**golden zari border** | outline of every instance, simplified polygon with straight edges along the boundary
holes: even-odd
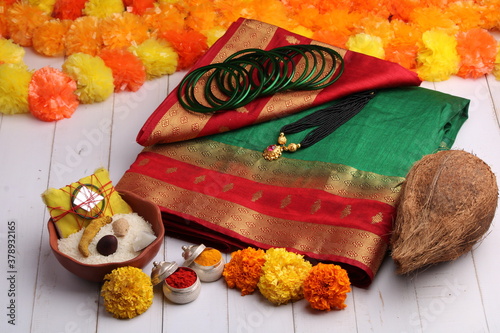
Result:
[[[320,254],[325,257],[335,258],[339,261],[350,264],[355,261],[369,268],[374,276],[384,257],[388,246],[385,240],[380,236],[368,231],[353,228],[323,224],[319,224],[280,218],[267,215],[244,206],[206,194],[184,189],[171,184],[167,184],[155,178],[140,174],[129,172],[124,175],[121,181],[120,190],[133,190],[137,195],[147,198],[168,212],[195,221],[200,222],[206,227],[216,230],[226,229],[224,233],[246,239],[247,242],[265,247],[272,243],[274,247],[293,248],[305,254]]]
[[[293,159],[284,157],[272,163],[263,159],[261,152],[231,145],[204,138],[190,141],[165,145],[157,145],[153,147],[146,147],[143,151],[161,155],[199,167],[224,173],[260,183],[273,186],[314,189],[322,190],[328,193],[348,198],[365,199],[373,200],[395,206],[404,178],[387,176],[360,170],[346,165],[329,163],[317,161],[309,161]]]

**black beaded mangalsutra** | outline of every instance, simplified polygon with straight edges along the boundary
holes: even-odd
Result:
[[[263,151],[263,157],[267,160],[272,161],[278,159],[284,151],[289,152],[294,152],[301,148],[306,148],[320,141],[332,133],[338,128],[362,110],[367,103],[375,96],[375,92],[371,91],[366,91],[347,96],[341,99],[334,105],[316,111],[290,124],[285,125],[281,128],[277,143],[269,146]],[[301,132],[312,127],[317,127],[308,133],[300,143],[291,143],[287,145],[287,139],[285,135]]]

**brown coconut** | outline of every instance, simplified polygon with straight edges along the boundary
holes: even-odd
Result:
[[[393,233],[391,239],[392,257],[396,265],[398,274],[405,274],[436,263],[454,260],[471,250],[474,244],[481,240],[489,229],[497,207],[498,189],[495,175],[484,161],[467,152],[458,150],[448,150],[425,156],[411,168],[403,185],[399,200]]]

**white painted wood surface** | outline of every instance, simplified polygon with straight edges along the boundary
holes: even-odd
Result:
[[[98,284],[86,282],[72,275],[59,265],[49,248],[46,224],[48,215],[39,195],[49,187],[61,187],[90,174],[98,167],[107,167],[114,182],[118,181],[142,148],[135,142],[136,134],[144,122],[183,75],[178,74],[147,82],[139,92],[115,94],[103,103],[80,106],[72,118],[54,123],[44,123],[29,115],[0,116],[0,268],[0,332],[103,332],[241,332],[245,333],[314,332],[500,332],[500,270],[497,257],[500,234],[498,214],[486,239],[470,253],[453,262],[438,265],[410,277],[396,276],[393,262],[387,257],[370,289],[355,288],[348,296],[346,309],[341,311],[321,312],[311,310],[304,300],[291,304],[275,307],[258,294],[241,297],[238,291],[227,289],[223,280],[203,284],[202,294],[195,302],[184,305],[175,305],[164,299],[160,288],[156,289],[152,308],[132,320],[115,320],[104,310]],[[500,82],[491,76],[474,80],[465,80],[455,77],[440,83],[425,82],[422,86],[471,99],[469,117],[459,134],[454,147],[474,153],[488,163],[496,174],[500,174],[500,128],[498,118],[500,114]],[[163,248],[155,259],[182,262],[181,247],[186,242],[166,237]],[[25,61],[32,70],[47,65],[60,68],[63,59],[42,58],[27,50]],[[9,268],[8,230],[15,224],[15,259]],[[149,274],[152,263],[143,269]]]

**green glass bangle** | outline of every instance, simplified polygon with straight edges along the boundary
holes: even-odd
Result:
[[[242,50],[234,53],[221,63],[212,64],[197,68],[189,73],[182,79],[177,91],[179,102],[183,108],[195,112],[207,113],[235,109],[243,106],[260,97],[271,95],[288,90],[316,90],[325,88],[338,80],[344,71],[344,62],[339,53],[332,49],[318,45],[306,45],[300,44],[275,48],[268,51],[254,48]],[[328,65],[331,60],[331,66]]]

